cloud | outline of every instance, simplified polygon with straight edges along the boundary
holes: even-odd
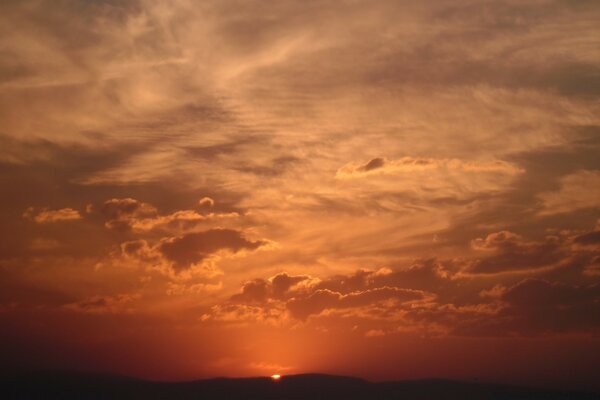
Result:
[[[129,304],[141,298],[141,294],[121,294],[113,296],[94,296],[87,299],[76,302],[63,305],[62,308],[66,310],[88,314],[109,314],[131,313],[135,311]]]
[[[495,173],[511,175],[521,174],[524,170],[514,165],[507,162],[498,160],[486,162],[469,161],[465,161],[457,159],[444,159],[424,158],[404,157],[400,159],[392,160],[378,157],[371,160],[364,164],[348,164],[337,171],[336,177],[341,178],[353,178],[376,174],[398,174],[440,170],[450,170],[475,173]]]
[[[330,309],[358,308],[382,302],[390,302],[394,304],[417,301],[426,299],[428,295],[422,291],[392,287],[381,287],[363,291],[353,292],[345,295],[325,289],[318,289],[306,297],[298,298],[293,298],[286,304],[292,316],[303,320],[314,314],[319,314],[325,310]]]
[[[272,277],[266,280],[258,278],[247,282],[242,286],[241,293],[232,296],[231,300],[235,302],[248,303],[263,303],[270,299],[284,300],[289,298],[294,295],[297,291],[301,291],[315,285],[318,281],[307,275],[303,275],[293,276],[283,272]]]
[[[573,243],[577,246],[582,247],[585,249],[589,249],[593,250],[600,251],[600,230],[596,226],[596,230],[576,236],[573,240]]]
[[[168,236],[155,240],[139,239],[122,242],[117,253],[113,254],[113,261],[126,265],[132,264],[151,269],[155,269],[169,275],[175,279],[188,279],[193,276],[211,279],[223,274],[221,270],[215,265],[216,259],[230,255],[256,250],[268,244],[268,240],[262,239],[252,240],[247,238],[243,231],[219,228],[202,231],[187,233],[177,236]],[[207,285],[206,289],[210,289]]]
[[[393,159],[378,157],[364,163],[349,163],[338,169],[335,175],[336,185],[350,192],[366,206],[392,211],[405,210],[410,213],[419,210],[428,211],[442,208],[449,209],[452,204],[476,203],[484,198],[497,196],[509,190],[518,178],[525,174],[525,170],[514,164],[501,160],[483,161],[470,161],[456,158],[408,157]]]
[[[174,282],[168,282],[167,287],[166,294],[170,296],[177,295],[183,295],[190,294],[195,295],[202,294],[211,293],[219,291],[223,288],[223,282],[213,283],[197,283],[188,285]]]
[[[523,240],[521,236],[509,231],[502,231],[489,234],[484,238],[477,238],[471,241],[471,245],[475,250],[491,251],[514,248]]]
[[[82,219],[81,215],[78,211],[71,208],[66,208],[55,210],[44,209],[36,213],[34,207],[29,207],[23,214],[24,218],[32,220],[40,224],[53,223],[65,221],[74,221]]]
[[[439,303],[429,303],[414,307],[404,313],[403,318],[408,325],[419,326],[425,330],[442,328],[445,335],[468,336],[493,336],[497,337],[508,336],[520,336],[559,335],[565,333],[592,333],[600,331],[600,318],[596,317],[600,308],[600,287],[596,284],[571,285],[560,282],[551,282],[543,279],[527,278],[508,286],[498,285],[482,292],[483,297],[487,298],[488,302],[463,306]]]
[[[546,236],[541,242],[527,241],[517,234],[507,231],[488,234],[485,238],[477,238],[471,242],[471,247],[485,256],[467,262],[467,266],[464,271],[473,274],[493,274],[497,273],[521,271],[554,266],[560,261],[566,258],[567,254],[560,236]]]
[[[213,310],[220,312],[224,310],[246,310],[245,306],[251,307],[253,315],[257,314],[259,309],[264,311],[259,314],[261,320],[271,320],[276,315],[284,320],[288,314],[294,319],[305,320],[312,315],[318,315],[326,310],[345,309],[356,309],[381,303],[386,303],[388,307],[396,307],[401,304],[430,299],[432,295],[421,290],[408,289],[386,286],[373,286],[374,282],[366,283],[370,287],[354,290],[355,286],[346,286],[342,292],[331,290],[326,286],[337,286],[332,282],[342,282],[347,279],[352,280],[350,276],[337,276],[322,280],[306,275],[300,275],[296,276],[285,273],[280,273],[268,279],[256,279],[246,282],[241,289],[241,293],[232,296],[226,306],[218,307]],[[358,271],[360,275],[380,276],[388,271]],[[213,316],[207,315],[206,319],[221,319],[218,315]],[[247,314],[243,312],[243,319],[249,318]]]
[[[600,285],[596,284],[576,286],[558,282],[550,282],[538,279],[526,279],[507,289],[500,298],[508,304],[508,308],[502,311],[502,315],[509,316],[513,319],[514,329],[522,331],[557,331],[600,330]]]
[[[135,199],[129,198],[125,198],[119,199],[115,198],[106,201],[100,209],[100,213],[107,219],[105,226],[110,229],[119,230],[127,230],[131,229],[133,224],[139,219],[158,217],[158,210],[153,206],[147,203],[141,202]]]
[[[105,202],[101,208],[100,211],[107,220],[105,226],[109,229],[124,231],[146,232],[154,230],[179,231],[187,231],[200,226],[202,222],[210,220],[222,220],[236,218],[240,215],[235,212],[201,214],[193,210],[179,210],[167,215],[160,215],[156,207],[150,204],[146,203],[130,198],[123,199],[112,199]],[[201,200],[201,205],[214,205],[214,201],[211,198],[209,203],[206,197]]]
[[[189,268],[193,265],[201,262],[210,256],[220,251],[224,250],[235,253],[245,250],[254,250],[266,244],[266,241],[260,240],[253,241],[248,239],[239,231],[228,229],[211,229],[211,230],[186,234],[182,236],[162,239],[158,245],[157,243],[156,249],[164,258],[171,262],[175,270],[181,270]]]
[[[198,203],[200,207],[213,207],[215,203],[213,199],[209,197],[204,197],[200,199]]]
[[[596,209],[600,207],[600,171],[593,170],[581,170],[565,176],[560,179],[560,186],[558,190],[545,192],[538,195],[539,200],[541,201],[542,207],[539,212],[540,215],[551,215],[563,213],[569,213],[581,209],[592,208]]]

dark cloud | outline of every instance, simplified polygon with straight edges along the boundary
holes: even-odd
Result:
[[[502,294],[501,299],[507,303],[508,307],[502,310],[500,317],[508,320],[503,330],[527,333],[561,332],[568,331],[600,331],[600,286],[596,284],[576,286],[536,279],[526,279],[509,288]]]
[[[176,270],[180,270],[185,269],[196,263],[200,262],[215,253],[221,250],[227,250],[233,253],[236,253],[242,250],[254,250],[266,244],[266,242],[262,240],[253,241],[246,239],[242,232],[236,230],[226,229],[212,229],[207,231],[191,233],[178,237],[163,239],[156,249],[168,260],[172,262]]]
[[[472,246],[477,250],[483,253],[490,252],[490,255],[470,262],[465,271],[475,274],[490,274],[514,271],[533,269],[552,266],[562,259],[566,257],[560,238],[556,236],[547,236],[543,241],[537,242],[529,242],[524,240],[519,236],[511,232],[505,231],[493,233],[484,238],[476,239],[472,242]]]
[[[231,300],[234,302],[247,303],[263,303],[267,301],[271,293],[269,282],[263,279],[255,279],[247,282],[242,286],[241,293],[236,295],[232,296]]]
[[[280,273],[271,278],[270,280],[272,292],[272,297],[277,299],[281,299],[285,298],[290,289],[301,282],[310,280],[310,277],[306,275],[296,276],[291,276],[285,273]]]
[[[575,237],[574,242],[578,244],[585,245],[596,245],[600,244],[600,231],[594,231]]]
[[[95,214],[87,215],[79,222],[65,227],[60,224],[30,224],[22,218],[24,210],[31,206],[36,215],[47,220],[52,216],[63,216],[67,214],[51,214],[51,210],[81,210],[89,203],[97,204],[105,199],[115,197],[133,197],[148,198],[170,208],[194,203],[199,195],[175,181],[128,185],[115,184],[87,185],[79,183],[89,176],[104,170],[118,166],[153,146],[152,141],[134,141],[120,145],[108,142],[103,135],[89,135],[82,133],[81,139],[89,143],[57,141],[42,139],[20,139],[0,134],[0,187],[9,188],[3,195],[0,210],[0,233],[4,239],[0,244],[0,258],[6,258],[27,255],[31,237],[44,236],[60,241],[62,245],[56,252],[74,255],[100,255],[114,243],[115,237],[105,230]]]
[[[426,299],[427,294],[420,291],[390,287],[381,287],[363,291],[353,292],[345,295],[325,289],[318,289],[306,297],[294,298],[287,302],[287,307],[293,317],[305,320],[311,315],[316,315],[327,309],[340,309],[357,308],[367,306],[386,301],[395,304],[390,307],[398,307],[399,303],[410,302]]]
[[[242,286],[241,293],[231,297],[232,302],[251,303],[264,303],[270,299],[283,300],[289,299],[295,293],[290,291],[293,286],[301,282],[305,282],[311,280],[310,276],[304,275],[296,276],[290,275],[284,272],[276,275],[267,280],[258,278],[247,282]]]
[[[131,229],[136,219],[151,218],[155,218],[158,216],[158,212],[156,208],[150,204],[141,202],[131,198],[125,198],[123,199],[112,199],[105,201],[100,210],[101,214],[107,219],[105,226],[110,229],[125,231]]]
[[[317,315],[328,309],[353,309],[384,302],[392,302],[394,306],[405,302],[422,300],[431,295],[421,290],[407,289],[388,286],[380,286],[371,278],[378,277],[378,272],[362,270],[351,276],[335,276],[322,281],[305,275],[293,276],[286,273],[280,273],[268,279],[257,279],[247,282],[242,286],[241,293],[231,297],[230,302],[234,304],[248,304],[263,307],[267,310],[272,308],[278,302],[284,305],[293,318],[305,320],[312,315]]]
[[[382,168],[385,164],[385,158],[381,158],[377,157],[379,158],[374,158],[365,164],[359,167],[358,170],[361,171],[365,172],[380,168]]]
[[[157,216],[157,209],[150,205],[131,198],[126,198],[124,199],[111,199],[106,201],[101,208],[101,213],[110,220],[126,218],[133,216],[144,218],[151,218]]]
[[[560,334],[565,332],[592,333],[600,331],[600,286],[596,284],[570,285],[560,282],[552,282],[540,279],[526,278],[509,287],[499,286],[483,292],[484,296],[479,303],[461,307],[457,307],[452,304],[432,304],[422,308],[416,307],[408,311],[406,317],[413,323],[445,324],[451,334],[471,336],[495,336]]]
[[[527,308],[536,309],[547,307],[552,309],[577,307],[586,304],[592,304],[597,303],[600,298],[600,286],[596,284],[585,286],[571,286],[558,282],[550,282],[538,279],[526,279],[509,288],[502,294],[501,299],[508,302],[512,306],[527,309]],[[596,306],[600,307],[600,303]]]

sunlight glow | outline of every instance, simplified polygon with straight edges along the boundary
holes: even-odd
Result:
[[[275,375],[271,375],[271,377],[274,381],[278,381],[281,377],[281,375],[277,374],[273,374]]]

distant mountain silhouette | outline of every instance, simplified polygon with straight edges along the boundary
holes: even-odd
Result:
[[[600,399],[599,394],[563,391],[553,391],[504,385],[440,380],[428,380],[385,382],[374,383],[357,378],[316,374],[284,376],[278,381],[263,377],[257,378],[222,378],[174,383],[145,381],[137,379],[114,376],[76,373],[48,372],[25,373],[21,372],[5,374],[0,378],[0,399],[142,399],[146,400],[165,399],[242,399],[246,400],[259,399],[295,400],[343,399],[348,400],[354,399],[453,400],[522,400],[536,399],[553,400],[563,399],[574,400]]]

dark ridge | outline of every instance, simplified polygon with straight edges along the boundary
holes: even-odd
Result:
[[[358,378],[318,374],[309,374],[284,376],[277,382],[268,377],[246,378],[220,378],[176,383],[147,381],[139,379],[110,375],[60,372],[15,372],[3,374],[0,378],[0,399],[142,399],[146,400],[165,399],[241,399],[248,400],[257,399],[300,400],[339,399],[350,400],[354,399],[459,400],[537,400],[577,400],[600,399],[599,394],[568,391],[553,391],[506,385],[440,380],[399,381],[374,383]]]

